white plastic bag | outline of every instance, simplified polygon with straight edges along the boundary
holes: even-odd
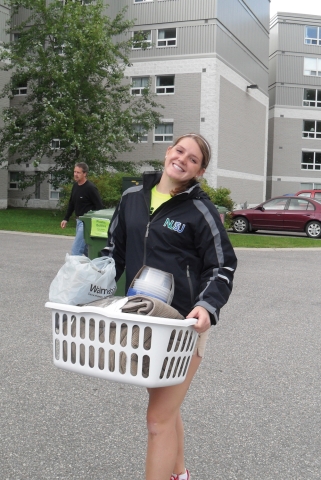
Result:
[[[116,273],[114,260],[109,257],[101,257],[91,260],[85,256],[79,256],[66,254],[65,263],[60,269],[50,286],[49,293],[49,300],[52,302],[73,305],[77,305],[91,302],[114,294],[117,287],[115,280]]]

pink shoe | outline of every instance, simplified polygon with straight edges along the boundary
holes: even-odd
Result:
[[[169,479],[172,480],[183,480],[182,478],[184,474],[185,477],[184,480],[191,480],[190,479],[190,474],[188,470],[186,468],[186,472],[187,473],[179,475],[175,474],[172,474],[171,478]]]

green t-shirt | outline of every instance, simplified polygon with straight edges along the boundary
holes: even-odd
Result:
[[[151,193],[151,199],[150,214],[152,215],[155,210],[165,202],[169,200],[171,197],[171,195],[169,194],[164,194],[157,192],[156,185],[152,188]]]

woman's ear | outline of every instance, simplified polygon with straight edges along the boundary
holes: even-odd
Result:
[[[204,174],[206,170],[205,168],[201,168],[198,174],[197,173],[197,177],[202,177]]]

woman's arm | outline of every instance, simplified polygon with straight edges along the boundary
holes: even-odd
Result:
[[[199,209],[202,213],[201,220],[198,224],[195,235],[195,247],[201,259],[202,264],[201,281],[200,290],[194,306],[201,306],[208,311],[210,315],[211,323],[216,324],[219,318],[220,309],[226,304],[232,291],[234,274],[237,266],[237,259],[235,253],[219,215],[214,205],[209,201],[200,201]]]

